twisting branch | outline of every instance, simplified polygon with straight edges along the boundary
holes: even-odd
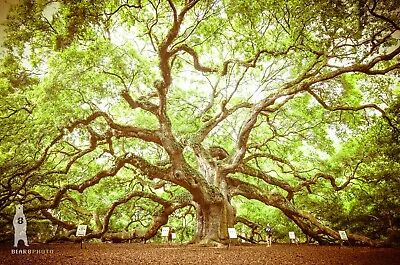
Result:
[[[261,56],[261,55],[266,54],[270,55],[274,57],[278,57],[281,56],[289,54],[287,53],[294,47],[290,46],[287,50],[281,52],[277,51],[271,51],[266,49],[258,51],[253,58],[250,59],[245,61],[235,60],[231,59],[226,61],[223,63],[223,67],[221,73],[222,76],[225,76],[227,74],[229,65],[230,64],[234,63],[247,68],[253,68],[257,66],[257,62]]]
[[[122,125],[115,123],[111,117],[107,113],[100,111],[98,111],[93,113],[89,116],[87,118],[74,121],[73,123],[65,128],[69,131],[72,132],[74,128],[76,128],[82,125],[88,125],[92,122],[99,118],[104,118],[111,129],[115,130],[114,135],[119,138],[124,137],[136,137],[141,139],[147,141],[153,142],[157,144],[161,144],[160,134],[158,130],[151,130],[132,126]]]
[[[330,106],[310,88],[309,88],[305,90],[316,99],[319,104],[327,110],[332,111],[357,111],[365,109],[372,108],[378,111],[383,115],[386,115],[385,111],[375,104],[370,104],[362,105],[357,107],[343,106],[338,106],[334,107]]]
[[[77,184],[72,184],[66,185],[62,187],[53,195],[53,199],[51,202],[43,204],[29,210],[34,211],[45,209],[53,209],[57,207],[65,195],[69,190],[73,190],[77,191],[81,193],[88,188],[93,186],[99,183],[103,179],[109,177],[114,176],[123,168],[128,164],[130,164],[137,168],[144,174],[151,179],[156,178],[165,179],[169,180],[173,174],[170,168],[159,167],[152,165],[143,159],[139,157],[129,153],[123,156],[119,157],[115,160],[114,165],[109,169],[100,171],[91,178]]]
[[[120,205],[125,203],[129,201],[133,198],[135,197],[146,198],[151,200],[163,206],[163,208],[175,208],[173,203],[154,194],[145,192],[138,191],[134,191],[124,197],[121,198],[114,202],[113,203],[104,216],[104,223],[102,233],[103,234],[108,230],[109,224],[110,219],[113,214],[114,210]],[[187,202],[183,205],[187,206],[189,202]]]
[[[199,61],[198,54],[191,48],[187,45],[186,44],[182,44],[171,51],[171,54],[175,54],[180,51],[184,51],[192,56],[194,65],[194,68],[199,71],[205,73],[213,73],[218,71],[217,69],[213,69],[208,67],[202,66]]]
[[[127,3],[120,5],[117,9],[110,13],[105,12],[105,16],[106,14],[109,18],[107,19],[109,19],[121,9],[125,7],[130,8],[135,8],[137,9],[142,8],[141,1],[142,0],[138,0],[138,4],[136,5],[132,5],[128,4],[128,0]]]
[[[339,233],[321,223],[320,221],[310,214],[304,211],[296,209],[290,202],[281,195],[276,193],[271,193],[253,185],[232,177],[227,177],[227,181],[233,196],[237,195],[241,195],[249,199],[254,199],[277,208],[281,210],[284,214],[293,220],[302,230],[307,235],[319,240],[319,236],[318,233],[320,232],[333,238],[339,239]],[[365,244],[372,245],[376,245],[377,242],[367,237],[350,234],[351,239],[363,242]]]
[[[250,108],[254,105],[250,103],[241,103],[236,105],[229,109],[222,107],[221,112],[216,115],[205,122],[204,126],[196,132],[196,137],[194,137],[194,140],[196,144],[201,143],[205,138],[215,127],[232,114],[241,109],[248,108]]]
[[[369,12],[374,16],[383,20],[387,22],[391,25],[397,30],[400,30],[400,26],[398,25],[392,20],[382,15],[376,13],[375,10],[377,6],[377,1],[375,0],[373,0],[373,4],[372,8],[368,8]]]
[[[157,112],[158,106],[149,102],[144,102],[139,99],[140,100],[134,100],[126,89],[121,92],[121,95],[127,102],[132,109],[141,108],[152,113],[153,114],[157,116]]]
[[[289,201],[293,196],[294,192],[296,191],[287,181],[283,180],[279,180],[273,177],[261,170],[256,169],[252,167],[245,165],[240,165],[236,170],[236,172],[246,174],[244,175],[255,177],[264,181],[267,183],[281,188],[290,194],[290,196]]]
[[[133,239],[140,239],[145,241],[153,237],[162,226],[168,223],[168,218],[173,212],[177,210],[191,205],[191,201],[178,202],[166,200],[153,194],[144,192],[132,192],[126,196],[114,202],[111,207],[108,211],[105,216],[105,227],[101,233],[95,233],[87,235],[87,238],[96,238],[101,237],[102,240],[111,240],[113,241]],[[161,211],[155,216],[151,225],[145,231],[141,231],[137,229],[131,232],[113,233],[108,233],[106,228],[108,228],[109,220],[115,209],[119,205],[127,202],[135,197],[145,198],[149,199],[159,204],[163,207]]]
[[[273,105],[277,99],[281,97],[283,94],[276,93],[271,96],[252,106],[251,112],[247,120],[243,124],[240,131],[238,138],[236,142],[236,148],[235,152],[231,155],[229,164],[224,165],[224,171],[230,171],[239,165],[246,153],[248,140],[255,124],[256,124],[259,114],[263,111],[267,109],[267,107]]]
[[[400,128],[397,128],[393,123],[384,110],[377,105],[375,104],[367,104],[356,107],[346,106],[338,106],[334,107],[330,106],[319,96],[309,87],[306,90],[309,94],[313,96],[322,107],[329,111],[358,111],[366,109],[374,109],[381,113],[382,117],[388,122],[390,126],[398,132],[400,132]]]

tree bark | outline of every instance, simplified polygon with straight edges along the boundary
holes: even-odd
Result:
[[[206,153],[204,149],[197,154],[197,158],[200,165],[200,172],[205,179],[205,183],[199,191],[201,196],[192,196],[195,198],[202,198],[196,201],[196,233],[192,241],[192,242],[206,245],[218,245],[226,243],[229,241],[228,228],[234,227],[235,221],[235,212],[230,202],[230,197],[226,182],[226,174],[218,170],[217,161],[210,151],[211,155],[207,158],[208,153]],[[221,157],[216,158],[221,160]]]
[[[213,203],[200,205],[201,204],[196,204],[197,219],[196,234],[192,242],[207,245],[219,245],[228,242],[229,239],[228,230],[229,227],[233,227],[235,222],[235,217],[233,208],[229,201],[223,199],[222,201]]]

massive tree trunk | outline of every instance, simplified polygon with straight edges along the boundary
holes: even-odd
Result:
[[[233,208],[229,201],[224,199],[221,201],[209,204],[196,205],[197,218],[196,227],[196,234],[194,240],[195,243],[206,244],[206,245],[213,244],[225,243],[229,239],[228,232],[228,228],[233,226],[235,222],[235,217]]]
[[[211,153],[211,155],[208,159],[204,158],[207,157],[204,152],[199,152],[201,153],[197,156],[200,167],[200,172],[205,180],[205,184],[200,191],[199,196],[194,196],[194,198],[201,198],[196,201],[196,233],[193,242],[207,245],[214,244],[219,245],[219,244],[228,242],[229,238],[228,232],[228,228],[234,226],[235,222],[235,212],[230,201],[230,197],[226,181],[226,174],[218,169],[215,154]],[[220,155],[217,159],[221,159]]]

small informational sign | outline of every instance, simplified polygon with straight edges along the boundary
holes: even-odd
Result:
[[[76,236],[86,236],[87,226],[88,225],[78,225],[76,233]]]
[[[237,233],[235,228],[228,228],[228,232],[230,240],[231,239],[237,239]]]
[[[346,241],[348,241],[348,239],[347,235],[345,231],[338,231],[340,236],[341,240]]]
[[[292,240],[296,240],[296,237],[294,232],[289,232],[289,239]]]
[[[168,227],[163,227],[162,229],[161,236],[164,237],[168,237],[169,232],[170,228]]]
[[[176,233],[172,233],[171,236],[173,240],[176,239]]]

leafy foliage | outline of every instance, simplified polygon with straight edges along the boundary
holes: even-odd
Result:
[[[284,241],[289,229],[321,242],[322,238],[339,239],[338,230],[349,230],[351,240],[371,245],[388,244],[398,241],[399,105],[399,4],[375,0],[285,1],[265,0],[261,1],[201,0],[179,1],[65,1],[51,2],[39,0],[23,2],[13,8],[6,23],[7,37],[3,45],[6,50],[1,62],[0,85],[0,117],[3,125],[0,130],[0,211],[5,220],[11,220],[14,204],[23,203],[30,219],[53,223],[52,236],[46,240],[74,239],[74,230],[79,223],[89,224],[88,238],[117,241],[160,239],[159,228],[168,225],[179,231],[178,240],[207,243],[227,242],[227,228],[235,225],[252,241],[257,233],[263,239],[263,227],[268,221],[275,227],[277,239]]]

